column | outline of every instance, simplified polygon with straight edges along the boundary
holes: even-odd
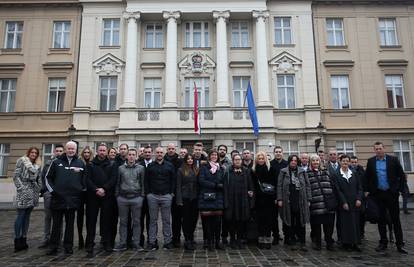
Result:
[[[228,73],[228,56],[226,22],[230,15],[230,11],[213,11],[213,17],[216,21],[216,38],[217,60],[216,64],[217,84],[217,100],[216,105],[221,107],[230,106],[229,102]]]
[[[137,84],[137,67],[138,33],[138,29],[137,22],[140,17],[140,12],[126,12],[122,15],[128,24],[127,28],[126,51],[125,79],[124,91],[124,95],[122,107],[125,108],[136,108],[137,106],[136,100]]]
[[[177,107],[177,21],[180,17],[180,12],[176,11],[171,12],[163,12],[163,16],[167,21],[167,31],[166,54],[166,59],[165,82],[165,96],[164,107]]]
[[[269,81],[267,52],[266,27],[265,21],[269,15],[268,11],[253,11],[253,18],[256,18],[256,33],[255,37],[256,53],[256,73],[257,79],[258,101],[258,106],[272,106],[269,89]]]

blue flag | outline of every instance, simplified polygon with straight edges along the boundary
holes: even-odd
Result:
[[[248,110],[255,136],[257,137],[259,134],[259,127],[256,110],[254,98],[250,83],[250,81],[249,81],[247,90],[246,94],[246,98],[248,106]]]

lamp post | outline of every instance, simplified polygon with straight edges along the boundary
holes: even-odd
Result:
[[[321,144],[323,140],[323,134],[325,129],[324,125],[320,122],[319,123],[316,127],[318,131],[318,137],[320,138],[315,139],[315,152],[317,153]]]
[[[73,140],[74,137],[77,129],[75,128],[73,124],[71,124],[71,126],[66,130],[68,130],[68,134],[69,140],[75,142],[77,145],[77,149],[76,153],[78,154],[79,144],[79,142],[75,140]]]

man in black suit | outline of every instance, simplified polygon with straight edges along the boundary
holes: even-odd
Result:
[[[404,249],[403,235],[399,215],[399,192],[401,192],[406,179],[406,176],[398,158],[385,153],[384,145],[380,142],[375,142],[374,147],[376,155],[368,160],[365,176],[366,182],[367,194],[373,197],[378,206],[380,214],[380,220],[378,223],[378,228],[380,236],[380,243],[376,250],[378,252],[386,251],[388,242],[386,226],[387,221],[386,217],[388,212],[395,232],[396,244],[398,252],[405,254],[408,252]]]

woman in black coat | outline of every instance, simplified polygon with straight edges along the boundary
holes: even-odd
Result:
[[[200,168],[199,183],[199,193],[198,204],[203,225],[205,247],[211,250],[215,247],[217,249],[224,249],[220,243],[221,222],[224,208],[223,183],[223,171],[218,162],[218,153],[215,149],[209,153],[208,158],[209,162]]]
[[[360,242],[360,231],[359,227],[362,192],[362,188],[360,180],[356,176],[349,167],[350,162],[350,158],[347,154],[340,157],[340,168],[334,176],[335,183],[339,201],[338,223],[341,239],[344,249],[351,251],[361,251],[357,244]]]
[[[230,229],[230,244],[231,248],[236,249],[238,248],[243,249],[245,244],[244,236],[247,228],[247,222],[250,217],[250,211],[252,202],[251,199],[253,196],[253,188],[250,170],[242,166],[242,156],[238,154],[233,156],[232,160],[233,164],[225,173],[224,180],[225,218]]]
[[[255,204],[257,219],[259,236],[258,241],[258,247],[261,249],[265,248],[267,249],[271,249],[272,240],[271,235],[272,226],[277,219],[275,210],[276,204],[276,191],[277,183],[275,178],[270,171],[270,164],[267,156],[265,152],[257,152],[252,169],[252,179],[255,189]]]

